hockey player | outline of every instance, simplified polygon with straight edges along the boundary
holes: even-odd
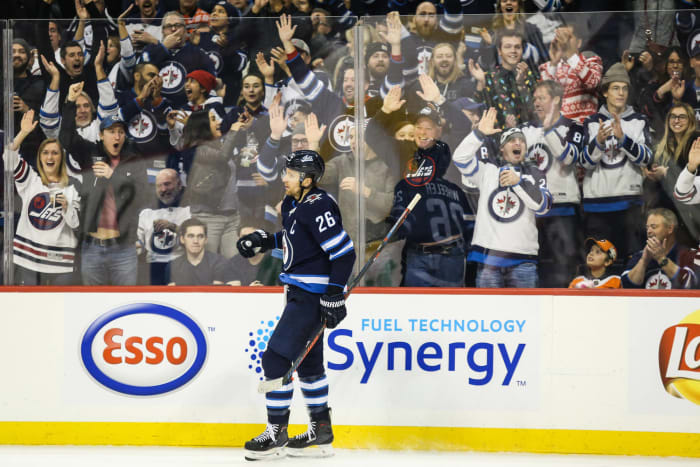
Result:
[[[343,292],[355,260],[354,246],[343,226],[339,208],[331,197],[317,186],[325,170],[323,159],[315,151],[301,150],[292,153],[287,157],[283,177],[286,195],[282,203],[283,229],[274,235],[260,229],[243,237],[236,243],[241,255],[246,257],[275,248],[282,248],[284,264],[280,280],[285,283],[287,304],[262,358],[265,379],[275,379],[283,376],[304,347],[306,342],[320,323],[324,322],[329,329],[335,328],[346,315],[345,301]],[[245,443],[246,459],[253,460],[284,456],[285,445],[290,455],[331,455],[333,438],[328,403],[328,386],[323,363],[323,337],[322,335],[297,369],[302,390],[311,418],[308,431],[288,440],[287,428],[294,384],[290,383],[280,389],[266,393],[268,425],[262,434]],[[321,448],[308,450],[311,446]]]
[[[497,111],[492,106],[480,121],[478,127],[462,141],[455,151],[453,158],[462,175],[464,184],[472,183],[478,187],[480,194],[472,246],[468,260],[480,263],[476,281],[477,287],[537,287],[537,258],[539,247],[535,215],[548,213],[552,203],[552,196],[546,186],[546,179],[539,170],[530,164],[525,163],[526,140],[520,128],[512,128],[504,132],[500,138],[499,156],[477,157],[479,150],[487,136],[500,132],[496,127]]]

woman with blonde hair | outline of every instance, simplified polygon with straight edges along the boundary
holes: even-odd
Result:
[[[13,170],[16,189],[22,201],[21,213],[13,243],[13,255],[16,272],[15,282],[20,285],[71,285],[73,281],[74,262],[77,239],[76,231],[79,225],[80,194],[76,187],[77,181],[69,178],[66,163],[66,153],[57,139],[45,139],[39,147],[37,157],[37,170],[33,169],[18,152],[20,145],[39,123],[34,120],[34,110],[29,110],[22,118],[19,131],[10,147],[3,154],[4,165]]]
[[[663,136],[656,148],[653,161],[648,168],[643,168],[644,180],[643,185],[645,213],[654,208],[663,207],[671,210],[678,216],[679,222],[677,235],[678,241],[688,246],[695,246],[700,232],[700,216],[687,206],[675,201],[673,194],[674,186],[679,174],[687,164],[688,153],[690,146],[698,135],[696,129],[697,125],[693,109],[686,103],[676,102],[671,107],[666,116]]]

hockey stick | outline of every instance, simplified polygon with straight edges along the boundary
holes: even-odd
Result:
[[[326,328],[325,320],[314,332],[307,341],[304,348],[298,357],[293,361],[290,369],[282,377],[260,382],[258,388],[258,393],[265,393],[279,389],[289,383],[292,379],[294,373],[315,344]],[[422,195],[416,194],[386,235],[377,249],[373,254],[354,279],[350,282],[345,298],[349,296],[351,292],[358,284],[367,271],[376,260],[378,256],[390,239],[403,223],[409,214],[420,200]]]

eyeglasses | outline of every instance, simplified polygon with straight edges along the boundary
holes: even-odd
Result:
[[[306,138],[302,138],[304,139],[293,139],[291,140],[291,144],[297,146],[308,144],[308,139]]]
[[[669,120],[672,121],[672,120],[685,121],[689,119],[688,115],[684,114],[670,114],[669,116]]]
[[[169,24],[163,25],[163,29],[178,29],[183,28],[186,26],[184,24],[180,23],[173,23]]]

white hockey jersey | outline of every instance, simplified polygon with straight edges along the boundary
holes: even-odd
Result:
[[[643,177],[641,168],[649,164],[653,155],[651,149],[647,146],[651,141],[648,132],[648,122],[644,116],[635,112],[630,105],[620,116],[621,125],[624,136],[621,141],[611,135],[602,147],[597,142],[596,137],[600,124],[599,120],[605,121],[613,119],[606,106],[602,106],[599,113],[592,115],[585,123],[586,138],[587,144],[580,158],[580,163],[586,170],[583,186],[584,201],[583,199],[584,212],[608,212],[625,210],[633,204],[641,204],[642,185]]]
[[[77,239],[76,231],[79,225],[80,196],[77,189],[72,185],[61,187],[56,184],[44,185],[38,173],[16,152],[8,149],[3,155],[5,166],[13,168],[15,184],[22,201],[21,213],[13,243],[13,258],[15,264],[30,270],[45,273],[71,273],[73,269]],[[60,204],[51,202],[51,192],[62,192],[67,201],[66,213]]]
[[[137,238],[139,243],[146,252],[146,263],[167,263],[182,255],[183,251],[179,244],[176,232],[166,228],[154,235],[154,222],[157,220],[165,220],[178,226],[183,222],[191,217],[190,206],[184,207],[166,207],[158,209],[145,209],[140,212],[137,230]]]
[[[554,204],[553,208],[548,214],[552,216],[557,209],[557,205],[566,204],[580,204],[580,193],[576,177],[575,170],[580,152],[584,144],[584,136],[583,127],[570,119],[562,116],[546,133],[540,123],[530,122],[521,127],[527,142],[528,160],[536,166],[546,177],[547,187],[552,195]]]
[[[535,214],[545,214],[552,206],[552,196],[547,188],[546,179],[535,167],[527,165],[509,166],[500,166],[494,163],[495,157],[485,159],[475,156],[485,137],[476,129],[460,143],[453,155],[453,161],[462,174],[462,182],[470,182],[478,188],[480,193],[471,251],[468,258],[474,261],[503,267],[512,266],[524,261],[536,261],[539,248]],[[500,186],[499,179],[500,172],[506,168],[520,172],[521,180],[519,184],[511,187]]]

